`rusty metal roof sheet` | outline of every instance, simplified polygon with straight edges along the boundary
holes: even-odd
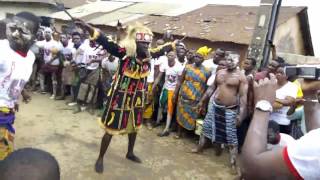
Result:
[[[0,2],[16,2],[20,3],[18,2],[25,3],[29,3],[27,2],[32,3],[38,3],[49,4],[53,5],[55,4],[54,0],[0,0]]]
[[[191,37],[203,39],[207,39],[213,41],[224,41],[242,44],[249,44],[252,36],[255,24],[258,7],[233,6],[227,5],[208,5],[204,7],[175,17],[163,16],[157,16],[149,15],[127,23],[129,24],[138,21],[150,27],[154,33],[163,33],[167,30],[171,30],[174,35],[183,35],[186,33],[188,37]],[[304,7],[283,7],[281,9],[278,24],[280,24],[286,21],[304,9]]]
[[[172,16],[177,16],[191,11],[205,6],[205,3],[184,3],[178,2],[174,3],[152,2],[135,2],[126,0],[128,1],[99,1],[84,5],[68,10],[71,15],[77,18],[80,18],[94,24],[114,25],[116,20],[121,20],[121,22],[125,22],[133,20],[141,17],[147,15]],[[61,20],[69,21],[69,17],[63,12],[59,12],[51,15],[50,17]]]
[[[127,6],[132,4],[134,3],[128,2],[127,2],[107,1],[99,1],[91,3],[76,7],[72,9],[68,10],[68,11],[73,17],[78,18],[83,18],[90,15],[98,13],[102,14],[110,12]],[[69,20],[70,18],[63,12],[59,12],[52,14],[50,17],[57,19],[64,20]]]
[[[145,15],[143,14],[133,14],[120,11],[115,11],[115,12],[104,14],[95,18],[89,20],[86,22],[96,25],[101,25],[116,26],[118,20],[123,23],[125,23],[131,21],[135,19],[138,19]]]
[[[77,6],[80,6],[86,4],[91,1],[85,0],[56,0],[60,3],[62,3],[64,4],[66,8],[73,8]],[[55,0],[0,0],[0,2],[9,2],[32,3],[41,3],[46,4],[55,5]]]

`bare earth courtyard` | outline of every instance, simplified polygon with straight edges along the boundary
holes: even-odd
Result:
[[[234,179],[228,166],[228,158],[227,153],[220,157],[215,157],[213,149],[208,150],[202,155],[195,155],[188,152],[196,145],[195,139],[187,139],[177,140],[173,138],[173,134],[168,137],[160,138],[156,135],[160,130],[160,128],[149,130],[143,127],[138,134],[135,150],[136,154],[143,160],[143,164],[136,164],[124,158],[127,150],[127,136],[114,136],[104,160],[105,164],[105,172],[102,174],[95,173],[93,167],[99,151],[100,141],[104,131],[99,126],[95,117],[86,112],[75,114],[72,113],[72,108],[65,105],[65,101],[56,101],[50,100],[48,95],[32,94],[32,101],[28,104],[20,103],[20,109],[15,123],[16,131],[15,148],[32,147],[42,149],[49,152],[55,156],[59,163],[61,171],[62,180],[145,180],[153,179],[174,180],[181,180],[194,179],[201,180],[224,179]]]

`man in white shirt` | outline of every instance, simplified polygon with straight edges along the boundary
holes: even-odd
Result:
[[[45,39],[44,41],[37,42],[37,45],[44,50],[44,54],[43,58],[44,62],[40,70],[40,85],[41,91],[44,95],[46,93],[45,86],[45,77],[47,74],[51,76],[52,84],[52,96],[49,98],[54,100],[57,94],[59,72],[59,67],[60,63],[59,56],[60,47],[61,47],[59,43],[53,39],[52,34],[52,30],[49,28],[44,29]]]
[[[158,113],[157,124],[162,118],[162,110],[166,105],[167,107],[167,117],[166,126],[162,133],[159,134],[160,137],[169,135],[169,129],[171,122],[173,114],[174,107],[173,100],[174,91],[178,80],[182,74],[184,68],[181,64],[176,62],[175,57],[176,59],[176,55],[175,52],[171,51],[167,54],[168,59],[168,63],[164,64],[160,67],[160,72],[153,85],[152,90],[154,96],[156,89],[156,88],[163,75],[165,75],[165,81],[160,98],[160,110],[159,108]]]
[[[78,107],[74,113],[77,113],[82,111],[86,109],[88,104],[89,108],[90,113],[94,114],[94,110],[96,102],[98,91],[97,87],[100,77],[100,70],[98,69],[102,61],[103,57],[104,56],[98,55],[101,54],[103,50],[102,49],[97,47],[97,45],[94,41],[90,41],[90,46],[86,48],[86,63],[85,61],[86,69],[85,74],[81,75],[80,78],[80,85],[78,94],[77,99],[78,103]]]
[[[180,42],[176,45],[176,57],[177,59],[175,60],[183,66],[183,69],[187,63],[186,55],[187,51],[187,49],[184,43]]]
[[[81,69],[86,67],[86,61],[87,56],[86,53],[87,49],[87,45],[83,44],[82,37],[81,39],[81,34],[78,32],[73,32],[72,35],[72,41],[74,45],[74,54],[73,59],[71,62],[71,64],[74,69],[74,78],[72,82],[72,92],[71,90],[72,95],[72,99],[70,103],[68,103],[69,106],[73,106],[77,104],[76,100],[77,100],[78,93],[80,85],[79,74],[79,72]]]
[[[276,90],[276,101],[273,106],[274,111],[272,112],[270,116],[270,120],[273,120],[277,122],[280,126],[280,132],[283,133],[289,134],[291,133],[290,126],[290,120],[287,115],[288,110],[289,110],[291,105],[295,103],[295,100],[297,95],[298,89],[296,85],[288,80],[288,78],[285,74],[283,65],[281,65],[276,71],[277,84],[278,84],[279,89]]]
[[[269,120],[269,116],[272,111],[272,105],[276,100],[277,81],[275,75],[270,74],[270,80],[266,78],[254,84],[254,95],[256,104],[256,108],[253,117],[242,151],[241,159],[242,163],[242,171],[245,179],[319,179],[320,175],[320,143],[316,143],[320,136],[320,124],[319,122],[320,104],[312,101],[305,102],[306,120],[313,127],[310,126],[312,130],[302,137],[284,147],[275,148],[271,150],[267,150],[267,129]],[[304,89],[304,95],[308,96],[309,95],[314,96],[319,88],[315,89],[307,83]]]
[[[211,75],[207,82],[207,85],[210,86],[211,86],[214,81],[216,74],[218,66],[218,65],[220,61],[221,60],[225,59],[225,51],[222,49],[218,48],[214,53],[212,59],[205,60],[202,64],[211,71]]]
[[[37,33],[39,26],[39,18],[28,12],[20,12],[10,19],[6,25],[6,33],[7,39],[0,40],[0,51],[1,49],[0,58],[0,139],[0,160],[2,160],[13,151],[13,144],[15,131],[13,127],[15,116],[15,108],[18,102],[18,98],[22,91],[32,72],[33,64],[35,60],[35,55],[29,50],[34,42],[36,33]]]
[[[61,96],[56,98],[56,100],[62,100],[65,98],[65,94],[67,90],[68,87],[69,89],[71,85],[74,78],[74,72],[72,67],[71,64],[72,59],[75,53],[75,49],[73,47],[73,43],[68,40],[66,34],[61,34],[60,36],[60,40],[61,44],[60,51],[63,61],[62,77],[61,86]],[[71,91],[72,90],[68,91],[71,92]]]

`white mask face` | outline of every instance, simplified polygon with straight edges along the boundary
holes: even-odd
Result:
[[[33,43],[34,35],[32,31],[33,26],[34,26],[32,22],[19,17],[13,17],[11,21],[7,23],[6,28],[6,34],[12,48],[19,50],[24,49],[28,47]]]

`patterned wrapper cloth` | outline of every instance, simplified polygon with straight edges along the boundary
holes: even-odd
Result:
[[[228,107],[219,105],[215,103],[213,95],[210,100],[208,108],[208,112],[204,120],[203,127],[203,132],[202,132],[204,136],[210,139],[214,142],[221,144],[232,145],[238,145],[237,133],[236,122],[237,113],[238,111],[237,106]]]
[[[186,73],[184,82],[181,87],[179,94],[179,98],[177,108],[177,121],[180,126],[188,130],[195,130],[196,121],[199,117],[199,115],[195,109],[205,91],[206,91],[206,83],[209,77],[210,77],[210,73],[205,67],[201,66],[200,68],[196,68],[192,65],[187,65],[185,69]]]
[[[2,160],[8,156],[9,154],[13,152],[14,148],[14,140],[15,130],[12,125],[13,125],[15,118],[15,117],[14,113],[6,113],[0,112],[0,160]]]

